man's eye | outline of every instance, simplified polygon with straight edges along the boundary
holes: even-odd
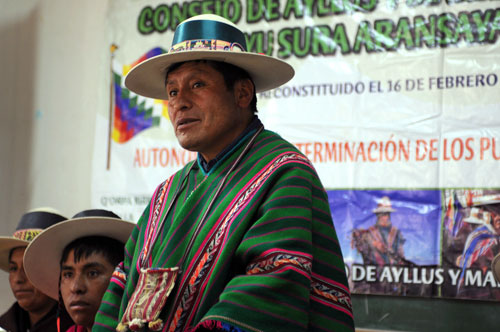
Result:
[[[177,91],[176,90],[172,90],[168,92],[168,96],[171,97],[173,97],[177,95]]]
[[[88,272],[89,277],[94,278],[99,276],[100,274],[100,272],[96,270],[92,270]]]
[[[72,273],[70,272],[63,272],[62,275],[63,279],[68,279],[72,277]]]
[[[13,265],[12,265],[10,266],[9,267],[9,272],[16,272],[17,270],[17,266]]]
[[[201,82],[196,82],[193,84],[193,88],[198,88],[203,86],[203,83]]]

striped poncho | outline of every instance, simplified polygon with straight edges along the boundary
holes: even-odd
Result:
[[[343,259],[333,224],[326,194],[312,165],[295,147],[274,133],[264,130],[228,178],[207,214],[205,222],[180,268],[183,272],[178,278],[161,314],[164,324],[163,331],[219,330],[224,331],[354,331],[350,294],[348,289]],[[136,287],[139,275],[138,259],[149,234],[159,231],[152,221],[156,213],[164,223],[151,250],[150,267],[177,267],[197,226],[220,182],[249,139],[247,135],[207,174],[196,163],[188,173],[189,164],[159,186],[126,245],[125,259],[118,272],[114,274],[97,315],[93,331],[113,331],[119,322]],[[167,206],[186,174],[185,185],[170,212],[166,215]]]

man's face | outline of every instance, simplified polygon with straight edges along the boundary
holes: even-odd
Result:
[[[61,270],[61,277],[60,290],[66,310],[77,325],[81,325],[88,328],[92,327],[94,320],[102,299],[114,270],[114,266],[100,253],[94,253],[87,257],[81,257],[79,261],[75,263],[74,258],[74,250],[70,250],[66,261],[62,263]]]
[[[380,226],[387,227],[391,225],[390,214],[391,213],[385,212],[383,213],[377,213],[377,222]]]
[[[23,264],[23,258],[26,247],[13,249],[9,262],[9,282],[14,295],[21,308],[29,312],[35,312],[42,311],[56,303],[55,301],[34,287],[25,275]]]
[[[253,95],[253,87],[248,79],[236,82],[233,91],[227,89],[222,75],[207,63],[195,62],[186,62],[168,74],[166,88],[169,97],[168,104],[168,112],[177,138],[181,146],[187,150],[200,152],[207,162],[213,159],[241,133],[249,123],[252,117],[252,112],[246,109]],[[251,97],[246,96],[251,92]]]
[[[500,235],[500,214],[492,213],[492,225],[498,235]]]

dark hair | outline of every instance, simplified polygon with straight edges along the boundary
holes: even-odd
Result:
[[[95,253],[103,255],[111,265],[116,266],[123,260],[124,254],[124,244],[121,242],[115,239],[103,236],[88,236],[86,237],[82,237],[75,240],[68,244],[63,251],[62,257],[60,263],[61,266],[66,261],[71,250],[74,250],[74,261],[77,262],[82,258],[86,258]]]
[[[11,249],[10,248],[8,259],[9,264],[12,258],[13,251],[20,248],[25,248],[26,250],[26,246],[18,246],[20,247],[15,247]]]
[[[240,80],[249,79],[252,83],[254,87],[254,95],[249,106],[251,110],[255,115],[258,112],[257,107],[257,98],[255,90],[255,85],[252,79],[248,73],[243,69],[229,63],[217,61],[207,60],[195,60],[189,61],[176,63],[172,65],[167,69],[165,77],[165,84],[169,73],[175,70],[187,62],[196,62],[205,63],[209,65],[217,71],[223,76],[226,88],[232,90],[236,82]]]

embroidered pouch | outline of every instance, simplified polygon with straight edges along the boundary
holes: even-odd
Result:
[[[151,331],[159,331],[163,328],[164,322],[158,318],[160,313],[163,308],[165,303],[175,284],[175,281],[179,271],[178,267],[170,268],[142,268],[137,285],[129,301],[121,321],[116,329],[119,332],[124,332],[129,330],[134,331],[140,331],[146,325]]]

